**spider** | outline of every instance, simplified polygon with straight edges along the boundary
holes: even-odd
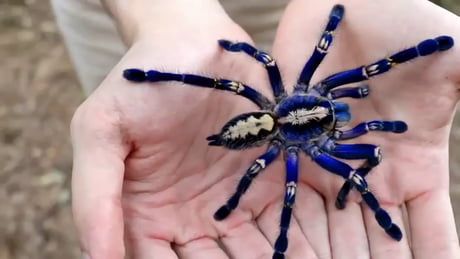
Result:
[[[286,167],[286,179],[284,200],[279,227],[280,231],[274,245],[273,259],[285,258],[288,242],[287,236],[296,196],[299,166],[299,153],[303,152],[324,169],[346,179],[337,196],[336,205],[338,209],[345,209],[347,195],[354,187],[361,195],[363,200],[374,213],[378,224],[392,238],[398,241],[402,239],[402,232],[383,208],[369,188],[365,176],[381,162],[382,157],[379,146],[368,144],[340,144],[339,141],[353,139],[373,131],[400,133],[407,131],[408,127],[404,121],[393,121],[375,120],[363,122],[348,130],[341,129],[351,120],[348,104],[336,100],[343,98],[364,98],[369,95],[369,87],[365,85],[350,87],[336,88],[343,85],[364,81],[390,70],[397,65],[419,57],[450,49],[454,44],[454,40],[447,35],[423,41],[417,45],[380,60],[374,63],[334,74],[315,84],[309,85],[313,74],[327,54],[333,40],[333,35],[344,16],[345,10],[343,5],[335,5],[330,13],[328,22],[321,37],[310,58],[305,65],[291,95],[286,94],[278,67],[274,59],[267,53],[259,50],[245,42],[233,42],[226,40],[218,40],[219,45],[226,51],[245,53],[264,65],[266,69],[276,102],[271,101],[253,88],[240,82],[224,79],[217,79],[191,74],[181,74],[162,72],[154,70],[128,69],[123,72],[123,77],[132,82],[146,82],[177,81],[194,86],[230,91],[247,98],[260,107],[260,111],[245,113],[237,116],[226,123],[220,132],[207,138],[209,146],[221,146],[235,151],[268,144],[268,150],[255,160],[240,180],[232,196],[214,213],[214,218],[219,221],[228,217],[237,207],[241,198],[261,171],[268,167],[283,150]],[[350,159],[365,160],[360,167],[354,168],[339,159]]]

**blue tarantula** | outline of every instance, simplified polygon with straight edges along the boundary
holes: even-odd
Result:
[[[365,178],[372,168],[378,165],[382,158],[379,147],[371,144],[339,144],[338,141],[356,138],[371,131],[402,133],[407,130],[406,122],[375,120],[361,123],[349,130],[339,130],[351,120],[348,104],[336,100],[342,98],[365,98],[370,93],[367,85],[335,89],[343,85],[367,80],[372,77],[386,72],[395,66],[421,56],[425,56],[450,49],[455,44],[451,37],[443,36],[423,41],[416,46],[399,52],[372,64],[334,74],[315,84],[309,85],[314,72],[325,57],[333,40],[333,33],[344,16],[344,7],[336,4],[331,11],[327,25],[312,55],[304,67],[291,95],[286,94],[275,59],[245,42],[234,43],[226,40],[218,40],[219,45],[224,49],[231,52],[243,52],[252,57],[265,66],[275,98],[276,104],[254,89],[240,82],[224,79],[216,79],[190,74],[165,73],[154,70],[126,69],[123,75],[128,81],[139,82],[178,81],[189,85],[230,91],[247,98],[260,107],[260,111],[238,115],[225,124],[220,133],[207,137],[210,146],[222,146],[229,149],[238,150],[259,146],[269,142],[268,150],[254,161],[239,182],[233,195],[214,214],[215,220],[224,220],[237,207],[241,197],[248,189],[255,177],[275,160],[283,149],[285,154],[286,166],[286,180],[284,202],[281,214],[279,235],[274,245],[274,259],[285,258],[284,254],[288,246],[287,234],[295,201],[298,176],[299,153],[302,151],[309,156],[322,168],[344,178],[345,183],[338,193],[336,208],[345,209],[346,198],[352,188],[356,188],[365,202],[374,213],[378,223],[390,237],[398,241],[402,239],[402,232],[383,208],[370,190]],[[363,164],[356,169],[337,159],[364,159]]]

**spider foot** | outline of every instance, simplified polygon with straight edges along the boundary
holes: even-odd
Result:
[[[273,255],[272,259],[285,259],[285,255],[283,253],[275,252]]]
[[[396,224],[392,224],[391,227],[385,230],[386,233],[395,240],[398,241],[400,241],[402,238],[402,233],[400,229]]]
[[[232,47],[234,45],[233,42],[229,41],[230,40],[221,39],[219,41],[218,39],[218,44],[223,48],[226,50],[231,51],[240,51],[238,50],[233,50]]]
[[[452,37],[448,36],[440,36],[435,39],[438,43],[438,49],[441,51],[445,51],[453,47],[454,43],[454,41]]]
[[[214,219],[217,221],[221,221],[227,218],[230,214],[232,210],[227,206],[229,205],[222,205],[214,214]]]
[[[353,183],[351,181],[347,180],[342,187],[338,193],[335,205],[337,209],[341,210],[345,209],[347,200],[346,198],[349,193],[353,187]]]
[[[238,186],[236,193],[233,194],[228,200],[226,204],[222,206],[216,211],[214,215],[214,219],[218,221],[221,221],[225,219],[230,215],[233,210],[235,210],[238,205],[240,201],[241,195],[243,195],[249,186],[252,179],[249,179],[249,183],[248,181],[243,181],[248,178],[247,177],[243,177]],[[240,189],[242,184],[245,184],[246,189],[244,190]]]
[[[339,23],[342,19],[344,15],[345,11],[344,5],[338,4],[334,6],[330,14],[329,21],[329,22],[326,27],[327,32],[328,31],[332,31],[336,29]]]
[[[273,259],[283,258],[284,259],[285,258],[284,253],[287,249],[288,246],[287,229],[281,229],[280,235],[278,237],[276,241],[274,246],[275,248],[275,252],[273,256]]]
[[[377,209],[375,212],[375,217],[379,225],[384,229],[386,233],[399,242],[402,238],[402,233],[400,229],[396,224],[392,223],[392,221],[390,215],[385,210],[381,209]]]
[[[339,198],[338,196],[335,203],[335,207],[340,210],[342,210],[346,208],[346,199],[339,199]]]

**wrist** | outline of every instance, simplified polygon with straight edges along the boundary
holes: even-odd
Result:
[[[132,0],[128,1],[122,0],[101,0],[104,5],[116,21],[117,26],[124,41],[129,45],[140,39],[162,37],[162,40],[169,35],[174,34],[192,33],[198,27],[209,27],[223,19],[229,19],[217,0],[197,0],[193,1],[185,0],[170,0],[166,1],[158,0]]]

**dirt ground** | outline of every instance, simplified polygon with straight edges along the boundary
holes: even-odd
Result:
[[[53,19],[48,1],[42,0],[0,0],[0,231],[0,259],[73,259],[79,258],[79,250],[72,225],[69,201],[69,186],[72,161],[68,127],[73,111],[83,99],[78,83]],[[452,197],[457,219],[460,222],[460,117],[458,115],[452,135],[451,154]],[[460,2],[449,6],[460,14]]]

